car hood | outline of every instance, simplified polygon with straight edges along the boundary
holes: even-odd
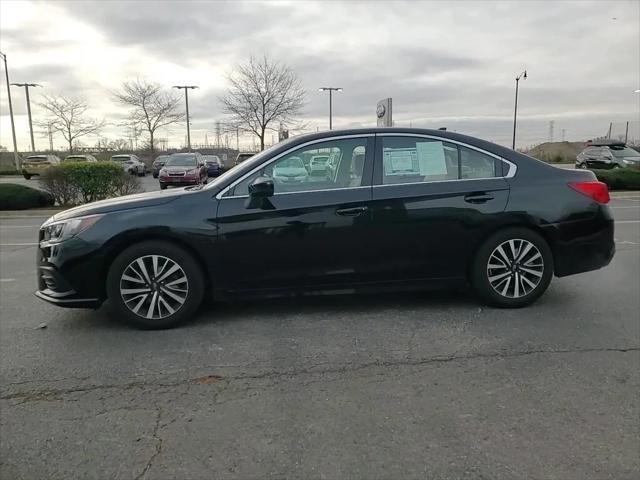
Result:
[[[307,174],[307,170],[303,168],[293,167],[282,167],[280,168],[276,168],[274,172],[274,176],[283,176],[290,177],[303,176]]]
[[[52,221],[63,220],[76,217],[94,214],[105,213],[136,208],[160,205],[171,202],[177,198],[193,192],[182,189],[171,189],[173,190],[160,191],[129,195],[121,197],[94,202],[66,210],[59,213],[52,217]]]

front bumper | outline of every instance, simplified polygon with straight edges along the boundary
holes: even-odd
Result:
[[[98,308],[105,299],[103,288],[104,279],[99,267],[103,259],[102,255],[94,250],[92,245],[77,237],[72,238],[60,244],[48,244],[42,241],[42,230],[40,230],[39,238],[40,244],[37,250],[36,264],[37,268],[37,289],[35,296],[54,305],[76,308]]]
[[[159,181],[161,185],[174,186],[183,186],[196,185],[200,183],[200,181],[198,178],[176,177],[159,177]]]
[[[43,291],[38,291],[33,294],[37,297],[47,302],[58,306],[70,308],[91,308],[96,309],[102,304],[102,300],[95,298],[59,298],[51,295],[51,292],[47,290]]]

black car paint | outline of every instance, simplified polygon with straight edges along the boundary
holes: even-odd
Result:
[[[105,298],[104,279],[111,262],[125,247],[146,239],[167,239],[190,251],[198,261],[215,299],[238,295],[276,295],[309,292],[336,292],[418,287],[466,281],[468,265],[478,247],[489,235],[506,226],[525,226],[544,235],[553,250],[556,275],[561,276],[591,270],[608,264],[614,254],[613,221],[609,207],[598,203],[566,186],[570,182],[595,180],[592,172],[561,170],[501,146],[451,132],[396,128],[323,132],[290,139],[250,159],[214,180],[208,187],[141,194],[82,206],[55,215],[55,221],[94,213],[105,214],[92,228],[58,245],[38,249],[39,273],[52,271],[71,288],[68,294],[52,296],[39,274],[39,296],[48,301],[69,306],[98,306]],[[246,198],[215,198],[224,188],[263,162],[301,144],[326,137],[370,134],[363,177],[368,185],[349,189],[276,195],[268,199],[269,209],[247,209]],[[514,163],[518,169],[515,177],[377,186],[374,171],[376,133],[428,135],[474,146]],[[480,202],[467,201],[475,196]]]

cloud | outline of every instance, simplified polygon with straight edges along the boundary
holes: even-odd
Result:
[[[299,76],[308,93],[304,119],[312,128],[327,128],[328,96],[316,90],[325,84],[345,89],[334,96],[334,126],[373,125],[376,100],[389,96],[394,98],[394,114],[398,125],[441,126],[442,122],[508,144],[516,75],[526,68],[530,77],[520,85],[519,136],[524,144],[547,140],[547,123],[554,119],[575,136],[606,130],[609,121],[637,120],[640,108],[640,96],[630,93],[640,86],[640,4],[629,1],[589,2],[445,2],[423,1],[389,2],[181,2],[113,1],[1,2],[2,50],[9,52],[11,80],[43,83],[47,90],[87,97],[94,116],[113,120],[125,115],[108,94],[124,80],[141,76],[168,86],[178,83],[198,84],[201,88],[189,96],[195,135],[212,134],[215,120],[223,118],[218,97],[225,89],[225,72],[251,55],[267,55],[290,66]],[[26,143],[23,93],[13,90],[21,144]],[[8,144],[6,97],[2,91],[1,144]],[[175,142],[182,142],[182,131],[178,125],[166,134]],[[105,135],[122,136],[115,120]]]

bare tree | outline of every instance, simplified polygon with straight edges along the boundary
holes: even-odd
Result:
[[[37,124],[43,128],[50,128],[52,132],[56,132],[61,133],[67,142],[69,147],[69,153],[73,152],[74,143],[77,143],[78,139],[85,136],[99,133],[105,124],[104,120],[99,120],[85,116],[89,106],[84,99],[68,97],[60,94],[55,96],[51,96],[43,94],[43,101],[36,103],[47,112],[48,118]]]
[[[239,64],[227,77],[230,86],[226,95],[220,98],[225,113],[231,115],[233,123],[243,130],[255,134],[260,140],[260,149],[264,150],[266,129],[277,130],[280,123],[288,124],[295,121],[295,117],[300,114],[305,103],[306,92],[296,74],[287,66],[275,61],[265,55],[259,59],[252,57],[244,64]]]
[[[155,147],[155,135],[157,130],[180,121],[184,118],[184,114],[176,110],[182,98],[179,94],[164,90],[159,84],[139,79],[133,81],[123,82],[121,90],[113,94],[116,100],[121,104],[131,109],[127,124],[131,127],[139,127],[149,135],[149,146],[152,153]]]

